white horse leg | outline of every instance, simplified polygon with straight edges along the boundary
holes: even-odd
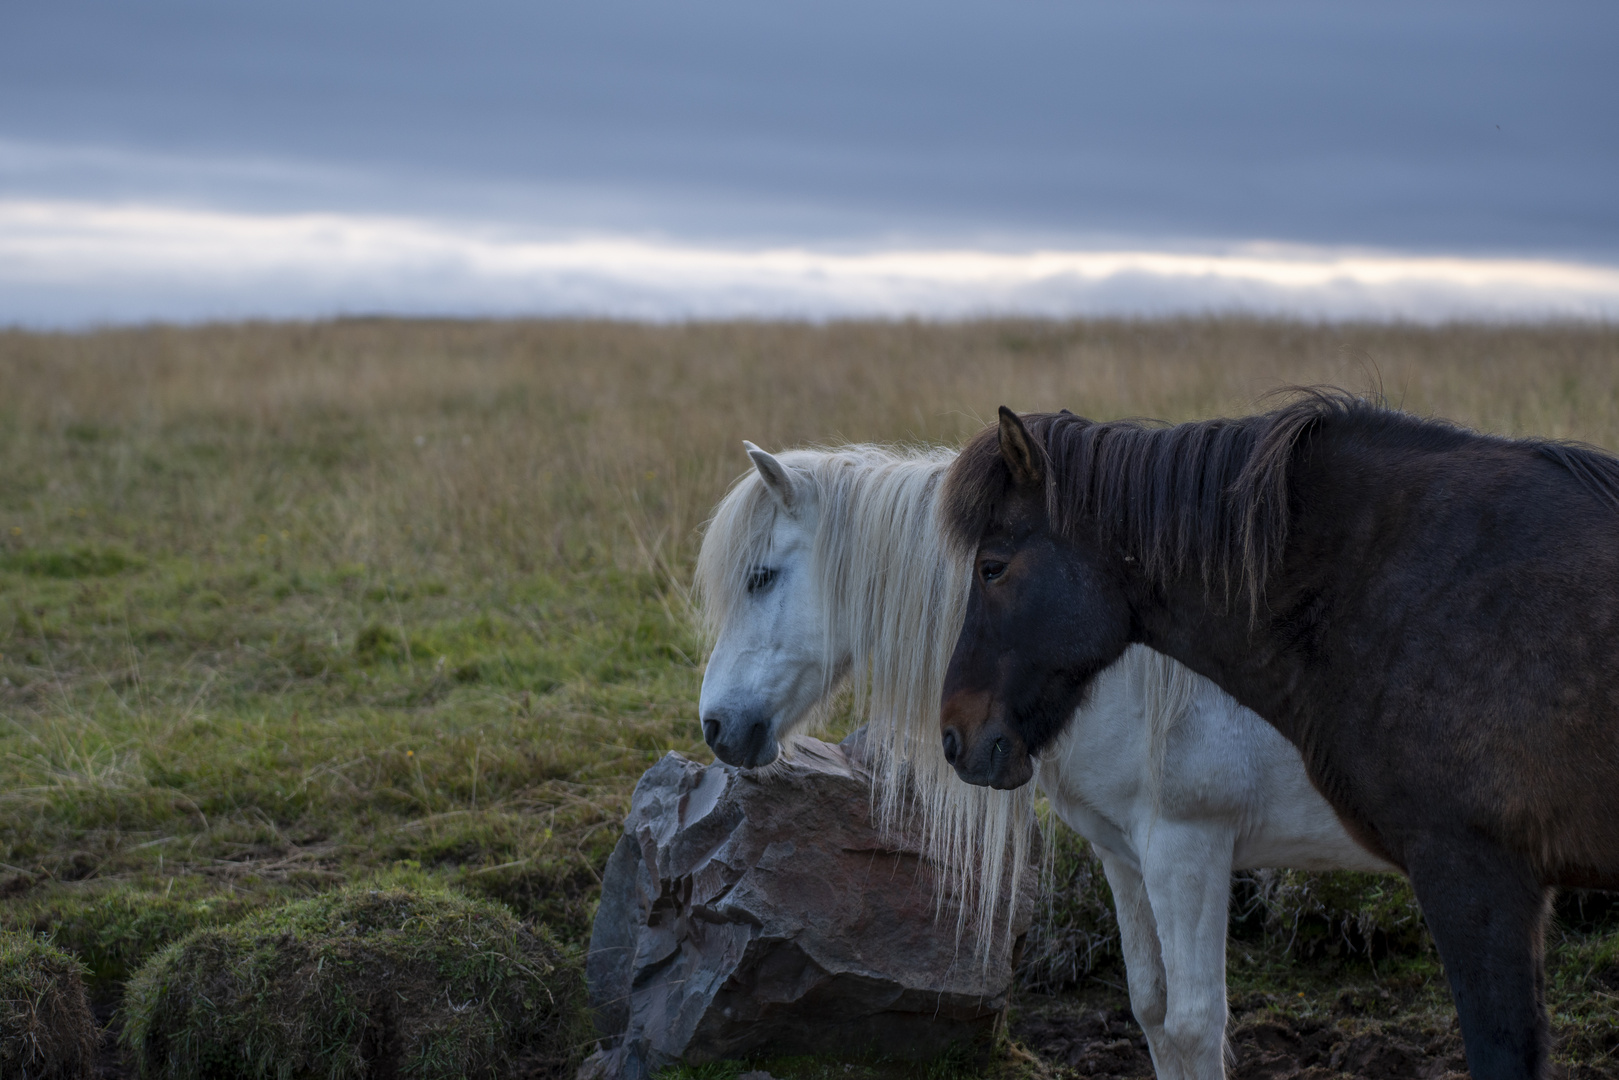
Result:
[[[1142,860],[1145,885],[1156,919],[1162,948],[1168,998],[1164,1021],[1165,1052],[1177,1062],[1180,1075],[1197,1080],[1221,1080],[1225,1075],[1225,1031],[1227,1016],[1225,969],[1229,898],[1234,836],[1229,826],[1159,822],[1153,827],[1150,845]]]
[[[1181,1080],[1183,1074],[1166,1054],[1164,1026],[1167,1004],[1166,979],[1157,924],[1141,874],[1125,860],[1112,855],[1101,847],[1093,847],[1101,861],[1113,895],[1122,951],[1124,956],[1131,1009],[1146,1038],[1157,1076],[1162,1080]]]

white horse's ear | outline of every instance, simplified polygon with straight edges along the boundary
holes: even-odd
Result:
[[[744,440],[744,446],[765,484],[784,509],[790,511],[794,510],[797,500],[797,496],[791,476],[783,465],[773,456],[750,442]]]

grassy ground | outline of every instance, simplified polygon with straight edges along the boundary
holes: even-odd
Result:
[[[1382,389],[1394,403],[1497,431],[1580,438],[1619,448],[1619,328],[1323,327],[1237,321],[643,326],[600,323],[347,322],[111,331],[78,335],[0,334],[0,925],[46,931],[87,963],[104,1010],[136,964],[180,933],[394,867],[418,868],[581,939],[588,931],[596,881],[636,777],[666,749],[704,755],[694,712],[703,647],[688,618],[686,584],[702,517],[744,464],[741,438],[770,447],[845,439],[959,441],[998,405],[1178,419],[1246,410],[1277,385],[1321,381]],[[1266,961],[1240,991],[1257,994],[1309,974]]]

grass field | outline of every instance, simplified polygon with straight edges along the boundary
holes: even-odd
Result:
[[[852,440],[959,442],[999,405],[1179,419],[1250,410],[1267,390],[1302,381],[1381,389],[1394,404],[1497,432],[1576,438],[1619,448],[1619,328],[1324,327],[1244,321],[656,326],[580,323],[354,321],[0,336],[0,925],[34,927],[89,963],[104,1011],[137,963],[177,934],[384,870],[408,868],[503,902],[576,942],[587,934],[598,876],[637,776],[670,748],[707,759],[694,714],[704,648],[689,616],[688,577],[704,514],[743,467],[742,438],[771,447]],[[1314,976],[1241,955],[1233,953],[1244,992],[1292,994],[1315,1008]],[[1595,1032],[1578,1053],[1601,1056],[1612,1026],[1575,979],[1563,1023]],[[1446,1007],[1431,962],[1415,960],[1404,1005],[1438,1016]],[[1608,940],[1576,935],[1566,945],[1590,971],[1612,963]],[[1344,973],[1376,991],[1380,974]]]

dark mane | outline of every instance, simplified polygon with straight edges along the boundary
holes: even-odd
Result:
[[[1575,441],[1551,441],[1535,440],[1539,451],[1543,456],[1559,464],[1573,475],[1589,490],[1613,508],[1619,511],[1619,459],[1598,447]]]
[[[1027,414],[1022,419],[1046,462],[1047,510],[1056,533],[1074,537],[1088,520],[1101,528],[1101,540],[1136,557],[1147,575],[1159,581],[1195,567],[1212,596],[1245,592],[1256,613],[1267,577],[1282,557],[1288,530],[1288,474],[1296,444],[1325,419],[1356,418],[1381,428],[1400,428],[1428,438],[1481,438],[1530,446],[1565,469],[1607,504],[1619,511],[1619,460],[1595,447],[1577,443],[1476,436],[1446,422],[1420,418],[1335,388],[1294,388],[1295,399],[1269,412],[1233,419],[1215,419],[1171,425],[1141,420],[1094,422],[1066,412]],[[944,527],[953,545],[970,550],[976,545],[1012,480],[999,451],[997,427],[990,426],[968,442],[949,471],[939,507]]]

